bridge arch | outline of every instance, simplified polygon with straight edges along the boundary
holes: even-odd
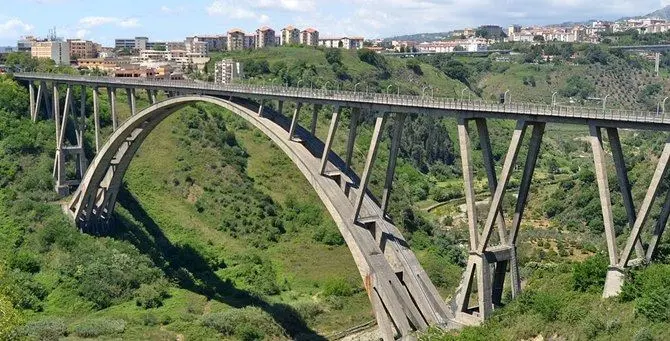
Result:
[[[166,118],[187,105],[200,102],[213,104],[232,112],[263,132],[287,155],[312,185],[337,225],[351,252],[367,291],[380,327],[388,333],[394,330],[403,336],[432,324],[439,325],[450,325],[453,317],[451,310],[442,299],[395,226],[383,219],[363,224],[354,220],[354,208],[347,193],[341,189],[340,184],[329,177],[321,176],[319,168],[320,159],[301,143],[292,141],[286,128],[274,120],[260,115],[253,103],[200,95],[189,95],[168,99],[148,107],[125,121],[108,139],[91,163],[66,209],[81,230],[90,231],[96,227],[107,222],[111,217],[123,178],[133,157],[148,135]],[[367,206],[374,202],[366,199]],[[286,118],[278,114],[277,120]],[[385,339],[393,338],[390,333]]]

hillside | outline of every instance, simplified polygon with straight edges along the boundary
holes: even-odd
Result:
[[[33,125],[26,116],[28,102],[26,90],[7,78],[0,78],[0,226],[0,309],[0,339],[22,336],[30,339],[71,338],[178,340],[251,339],[320,339],[374,319],[356,267],[333,222],[302,174],[266,137],[230,113],[208,105],[193,105],[168,118],[149,136],[130,166],[110,231],[103,236],[82,235],[63,217],[52,189],[53,125],[45,120]],[[670,323],[670,282],[670,244],[666,233],[656,265],[636,272],[621,301],[598,299],[604,276],[602,224],[592,161],[584,127],[548,125],[520,239],[519,251],[525,295],[501,309],[483,326],[449,334],[431,330],[424,338],[473,340],[549,338],[662,340]],[[217,54],[212,62],[229,57],[245,63],[246,82],[379,91],[421,94],[459,98],[464,88],[466,97],[490,99],[509,88],[513,99],[550,104],[552,91],[560,91],[560,103],[572,97],[577,101],[610,87],[618,89],[610,105],[643,109],[660,96],[668,78],[653,79],[662,89],[644,92],[648,64],[609,54],[604,59],[595,52],[575,46],[584,61],[526,62],[535,51],[524,48],[509,62],[488,58],[457,58],[395,59],[368,53],[293,47]],[[390,212],[443,296],[448,299],[458,284],[466,257],[467,230],[460,206],[464,202],[455,119],[420,116],[406,121]],[[658,133],[621,132],[636,203],[640,202],[665,136]],[[514,121],[490,121],[494,158],[502,162]],[[362,171],[373,121],[364,116],[355,148],[353,168]],[[380,195],[389,142],[387,130],[371,182],[373,193]],[[480,152],[474,154],[477,193],[485,209],[488,190]],[[619,233],[629,229],[620,196],[613,195],[616,225]],[[345,123],[337,134],[333,149],[342,154],[349,129]],[[316,134],[324,138],[330,120],[327,107],[320,114]],[[103,120],[109,124],[109,107],[104,95],[101,104]],[[122,117],[129,115],[124,96],[117,96]],[[510,187],[518,185],[520,172],[514,171]],[[212,78],[212,64],[198,77]],[[293,110],[293,103],[284,106],[286,116]],[[309,115],[302,115],[301,124],[308,125]],[[37,66],[45,71],[73,72]],[[636,76],[617,78],[617,73]],[[508,213],[513,203],[504,202]],[[147,106],[146,98],[137,105]]]

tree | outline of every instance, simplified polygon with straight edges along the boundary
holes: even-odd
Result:
[[[533,37],[533,41],[536,42],[545,42],[545,40],[544,36],[540,35],[536,35]]]
[[[576,96],[582,99],[586,99],[590,95],[595,92],[595,86],[591,82],[580,76],[576,75],[569,78],[566,82],[566,85],[558,92],[564,97],[574,97]]]

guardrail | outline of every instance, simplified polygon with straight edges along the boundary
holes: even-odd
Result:
[[[105,85],[111,85],[118,88],[137,87],[151,87],[198,93],[203,91],[220,92],[245,96],[261,95],[290,97],[297,99],[326,100],[418,108],[513,114],[621,121],[641,123],[666,123],[665,113],[572,106],[550,105],[520,102],[516,103],[500,103],[482,100],[464,100],[439,97],[359,92],[343,90],[317,89],[268,85],[228,84],[205,83],[188,80],[158,80],[135,78],[123,78],[34,73],[17,73],[13,76],[18,79],[31,80],[43,80],[57,82],[72,82],[80,84]]]

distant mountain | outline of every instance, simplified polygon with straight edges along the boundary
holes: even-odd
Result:
[[[412,41],[422,42],[427,41],[433,41],[446,39],[450,37],[452,32],[439,32],[435,33],[422,33],[407,35],[396,36],[387,38],[384,38],[384,40],[389,41],[393,40]]]
[[[668,6],[648,14],[642,17],[643,18],[659,18],[663,19],[670,20],[670,5],[668,5]]]

